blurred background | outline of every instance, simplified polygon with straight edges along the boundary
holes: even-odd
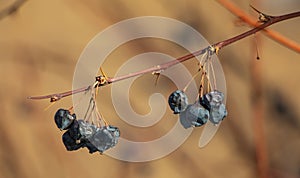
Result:
[[[228,46],[220,51],[219,57],[225,73],[227,85],[227,105],[229,114],[212,141],[203,149],[198,149],[198,140],[203,128],[196,128],[183,145],[166,157],[151,162],[139,163],[132,163],[116,160],[105,155],[91,154],[85,149],[74,152],[67,152],[61,140],[62,133],[57,129],[53,119],[54,114],[58,108],[69,108],[72,104],[71,98],[66,98],[56,103],[46,111],[44,110],[49,104],[48,100],[33,101],[25,99],[27,96],[47,94],[70,90],[72,86],[73,73],[78,59],[85,46],[95,35],[107,27],[125,19],[142,16],[162,16],[176,19],[190,25],[198,31],[212,44],[248,30],[249,26],[241,21],[217,1],[203,0],[170,1],[164,0],[141,1],[69,0],[28,0],[18,8],[17,12],[4,16],[0,20],[0,133],[0,177],[7,178],[24,177],[55,177],[59,178],[88,177],[169,177],[177,178],[186,177],[229,177],[233,178],[274,177],[300,178],[300,94],[296,93],[300,90],[300,57],[298,53],[282,45],[263,35],[257,35],[256,39],[252,36]],[[119,127],[124,137],[136,140],[151,140],[165,134],[176,122],[170,110],[158,124],[147,129],[132,128],[119,119],[113,108],[110,96],[110,86],[103,88],[99,102],[101,112],[110,123]],[[179,57],[187,53],[174,44],[155,39],[133,41],[123,45],[112,53],[102,66],[108,76],[113,76],[119,66],[132,56],[145,52],[153,51],[166,53],[174,57]],[[132,106],[138,113],[145,114],[149,112],[148,99],[153,92],[161,92],[167,95],[177,88],[163,76],[155,87],[155,77],[149,74],[140,77],[132,87]],[[286,0],[243,1],[233,0],[235,4],[245,12],[257,16],[250,8],[249,3],[268,14],[279,15],[300,10],[300,2],[296,0]],[[271,28],[300,44],[300,17],[273,25]],[[3,11],[13,4],[14,0],[0,0],[0,10]],[[194,59],[183,63],[192,71],[196,71]],[[260,60],[256,60],[256,42]]]

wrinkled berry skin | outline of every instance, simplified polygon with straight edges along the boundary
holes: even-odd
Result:
[[[87,148],[89,151],[89,153],[93,153],[98,151],[98,150],[94,145],[90,143],[87,136],[88,134],[82,131],[83,130],[87,130],[86,127],[90,127],[92,126],[96,128],[95,126],[88,123],[82,120],[76,121],[78,120],[74,120],[74,121],[66,132],[63,134],[62,139],[65,146],[68,151],[74,151],[80,149],[78,148],[82,148],[87,147]]]
[[[65,146],[68,151],[73,151],[86,147],[89,151],[89,153],[100,152],[101,154],[106,150],[110,148],[115,146],[117,144],[120,133],[118,128],[113,126],[96,127],[96,126],[90,123],[83,120],[74,120],[74,121],[70,126],[67,131],[63,134],[62,139]]]
[[[197,127],[199,127],[205,124],[207,121],[209,117],[209,111],[202,106],[198,103],[196,102],[195,104],[189,105],[188,106],[186,110],[180,114],[180,122],[184,128]]]
[[[69,131],[71,137],[76,140],[80,140],[81,138],[82,137],[80,132],[79,131],[79,126],[80,128],[79,121],[80,121],[82,120],[77,121],[79,120],[74,120],[74,121],[68,130],[68,133]]]
[[[169,97],[168,102],[170,107],[174,114],[179,114],[179,113],[184,111],[187,108],[188,104],[188,100],[187,96],[184,92],[180,90],[177,90],[173,92]]]
[[[222,103],[224,99],[224,95],[222,92],[215,90],[206,94],[201,98],[200,99],[200,104],[209,111],[209,121],[216,125],[220,123],[227,115],[227,111],[225,105]]]
[[[81,135],[79,131],[79,125],[77,120],[74,120],[74,121],[66,132],[63,134],[62,139],[65,146],[68,151],[72,151],[77,150],[80,148],[81,148],[85,147],[85,143],[80,140],[81,139]]]
[[[95,152],[99,151],[96,146],[89,141],[96,132],[97,128],[96,126],[82,120],[79,120],[78,122],[79,128],[79,132],[81,136],[80,137],[81,142],[83,142],[85,147],[88,149],[90,154],[94,153]]]
[[[120,132],[118,128],[110,125],[104,127],[98,128],[96,132],[90,140],[91,143],[95,146],[96,146],[100,153],[102,153],[106,150],[113,147],[118,143],[118,139],[120,135]]]
[[[227,115],[227,111],[226,108],[224,104],[222,104],[218,107],[213,107],[210,112],[210,115],[209,120],[214,124],[219,124],[221,120],[222,121]]]
[[[76,115],[74,114],[71,115],[69,111],[64,109],[59,109],[56,113],[54,117],[55,122],[57,126],[60,130],[67,130],[71,125],[76,118]]]
[[[78,120],[79,128],[79,132],[81,136],[81,139],[88,139],[92,137],[96,132],[97,128],[96,126],[88,122],[82,120]]]
[[[215,90],[213,91],[212,91],[206,94],[201,98],[200,99],[200,104],[205,108],[210,111],[212,107],[219,107],[222,103],[224,99],[224,94],[222,92]]]
[[[70,151],[78,150],[80,148],[84,147],[84,143],[80,143],[80,141],[78,144],[77,140],[72,137],[69,131],[69,130],[65,132],[62,137],[62,140],[67,150]]]
[[[92,154],[99,151],[97,148],[98,147],[93,146],[95,145],[93,144],[88,141],[85,142],[85,147],[88,149],[90,154]],[[101,152],[100,152],[101,154],[103,153]]]

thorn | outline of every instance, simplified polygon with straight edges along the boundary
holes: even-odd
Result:
[[[251,8],[259,14],[258,21],[262,23],[265,23],[269,21],[274,17],[263,13],[255,8],[251,5],[250,6]]]
[[[254,6],[250,5],[251,8],[255,11],[260,14],[261,13],[263,13],[261,11],[257,10]]]
[[[157,86],[159,77],[160,75],[160,73],[156,72],[154,72],[153,75],[156,75],[155,84],[155,86]]]

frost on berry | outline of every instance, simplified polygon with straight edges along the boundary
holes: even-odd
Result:
[[[57,126],[60,130],[64,130],[68,129],[73,122],[76,118],[76,115],[74,114],[71,115],[69,111],[64,109],[59,109],[56,113],[54,117],[55,122]]]
[[[213,107],[210,112],[210,116],[209,119],[212,123],[217,124],[221,121],[227,116],[227,112],[226,108],[224,104],[222,104],[218,107]]]
[[[207,121],[209,117],[209,111],[202,106],[197,102],[196,103],[189,105],[188,105],[186,110],[180,114],[180,121],[182,125],[184,128],[197,127],[204,125]]]
[[[79,131],[81,135],[81,138],[84,139],[88,139],[92,137],[96,132],[97,127],[94,125],[88,122],[82,121],[84,120],[80,120],[78,121],[79,127]]]
[[[224,94],[222,92],[215,90],[213,91],[212,91],[206,94],[201,98],[200,99],[201,105],[207,109],[209,110],[213,107],[219,107],[222,103],[224,99]]]
[[[62,139],[63,142],[67,150],[70,151],[78,150],[80,148],[84,147],[84,143],[80,142],[79,141],[81,137],[80,133],[79,132],[79,125],[77,121],[78,120],[74,120],[74,121],[66,132],[63,134]]]
[[[120,135],[119,129],[117,127],[111,126],[104,126],[106,127],[97,128],[97,130],[95,134],[89,139],[92,144],[98,149],[100,153],[102,153],[106,150],[113,147],[118,143],[118,139]]]
[[[184,92],[180,90],[177,90],[173,92],[169,97],[168,102],[171,109],[174,113],[175,114],[177,114],[184,111],[187,108],[188,104],[188,100],[187,96]]]
[[[67,129],[67,131],[63,134],[62,139],[63,142],[65,146],[68,151],[74,151],[86,147],[89,151],[89,153],[99,152],[102,153],[106,150],[113,147],[117,144],[120,133],[118,128],[113,126],[96,127],[96,126],[90,123],[83,120],[74,120]]]
[[[225,105],[222,103],[224,99],[224,95],[222,92],[215,90],[213,91],[208,93],[203,96],[200,100],[200,104],[204,107],[209,110],[210,114],[209,119],[213,124],[219,124],[227,115],[227,111]]]

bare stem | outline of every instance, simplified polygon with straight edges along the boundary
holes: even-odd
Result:
[[[62,98],[75,94],[88,91],[91,87],[92,86],[86,86],[88,87],[84,87],[77,89],[65,92],[52,94],[48,95],[38,96],[30,96],[26,98],[29,99],[36,100],[43,99],[49,99],[50,97],[50,102],[54,102],[60,100]]]
[[[257,32],[262,30],[265,28],[281,21],[287,20],[292,18],[299,17],[300,15],[300,11],[296,12],[280,16],[272,16],[269,21],[266,22],[252,29],[241,34],[231,38],[217,43],[212,46],[219,47],[220,49],[222,48],[237,41],[249,36],[256,33]]]
[[[229,0],[217,0],[220,4],[224,6],[226,9],[251,26],[254,27],[258,26],[257,19],[255,19],[251,16],[247,14],[241,9]],[[299,44],[291,39],[290,39],[271,29],[263,29],[263,31],[268,37],[285,46],[299,53],[300,53],[300,44]],[[260,13],[259,10],[258,13]]]
[[[209,47],[208,48],[202,49],[186,55],[178,58],[175,60],[171,61],[158,65],[154,66],[150,68],[132,73],[122,76],[113,78],[109,78],[107,79],[108,83],[111,83],[126,79],[144,74],[154,72],[159,73],[167,69],[168,68],[173,66],[179,63],[183,62],[187,60],[195,57],[205,53]]]
[[[241,34],[220,42],[218,42],[212,45],[205,48],[186,55],[178,58],[172,61],[168,62],[148,68],[148,69],[141,70],[136,72],[127,74],[122,76],[111,78],[107,78],[107,82],[104,84],[99,86],[107,85],[116,82],[130,78],[148,73],[159,73],[177,64],[203,54],[206,52],[210,52],[217,53],[220,49],[244,38],[254,34],[257,32],[262,30],[267,27],[279,22],[300,16],[300,11],[292,13],[280,16],[271,16],[270,20],[252,29]],[[79,93],[84,92],[90,89],[91,86],[87,86],[89,87],[84,87],[74,90],[61,93],[54,94],[42,96],[28,97],[28,99],[45,99],[50,98],[50,101],[53,102],[58,100],[64,97]]]

